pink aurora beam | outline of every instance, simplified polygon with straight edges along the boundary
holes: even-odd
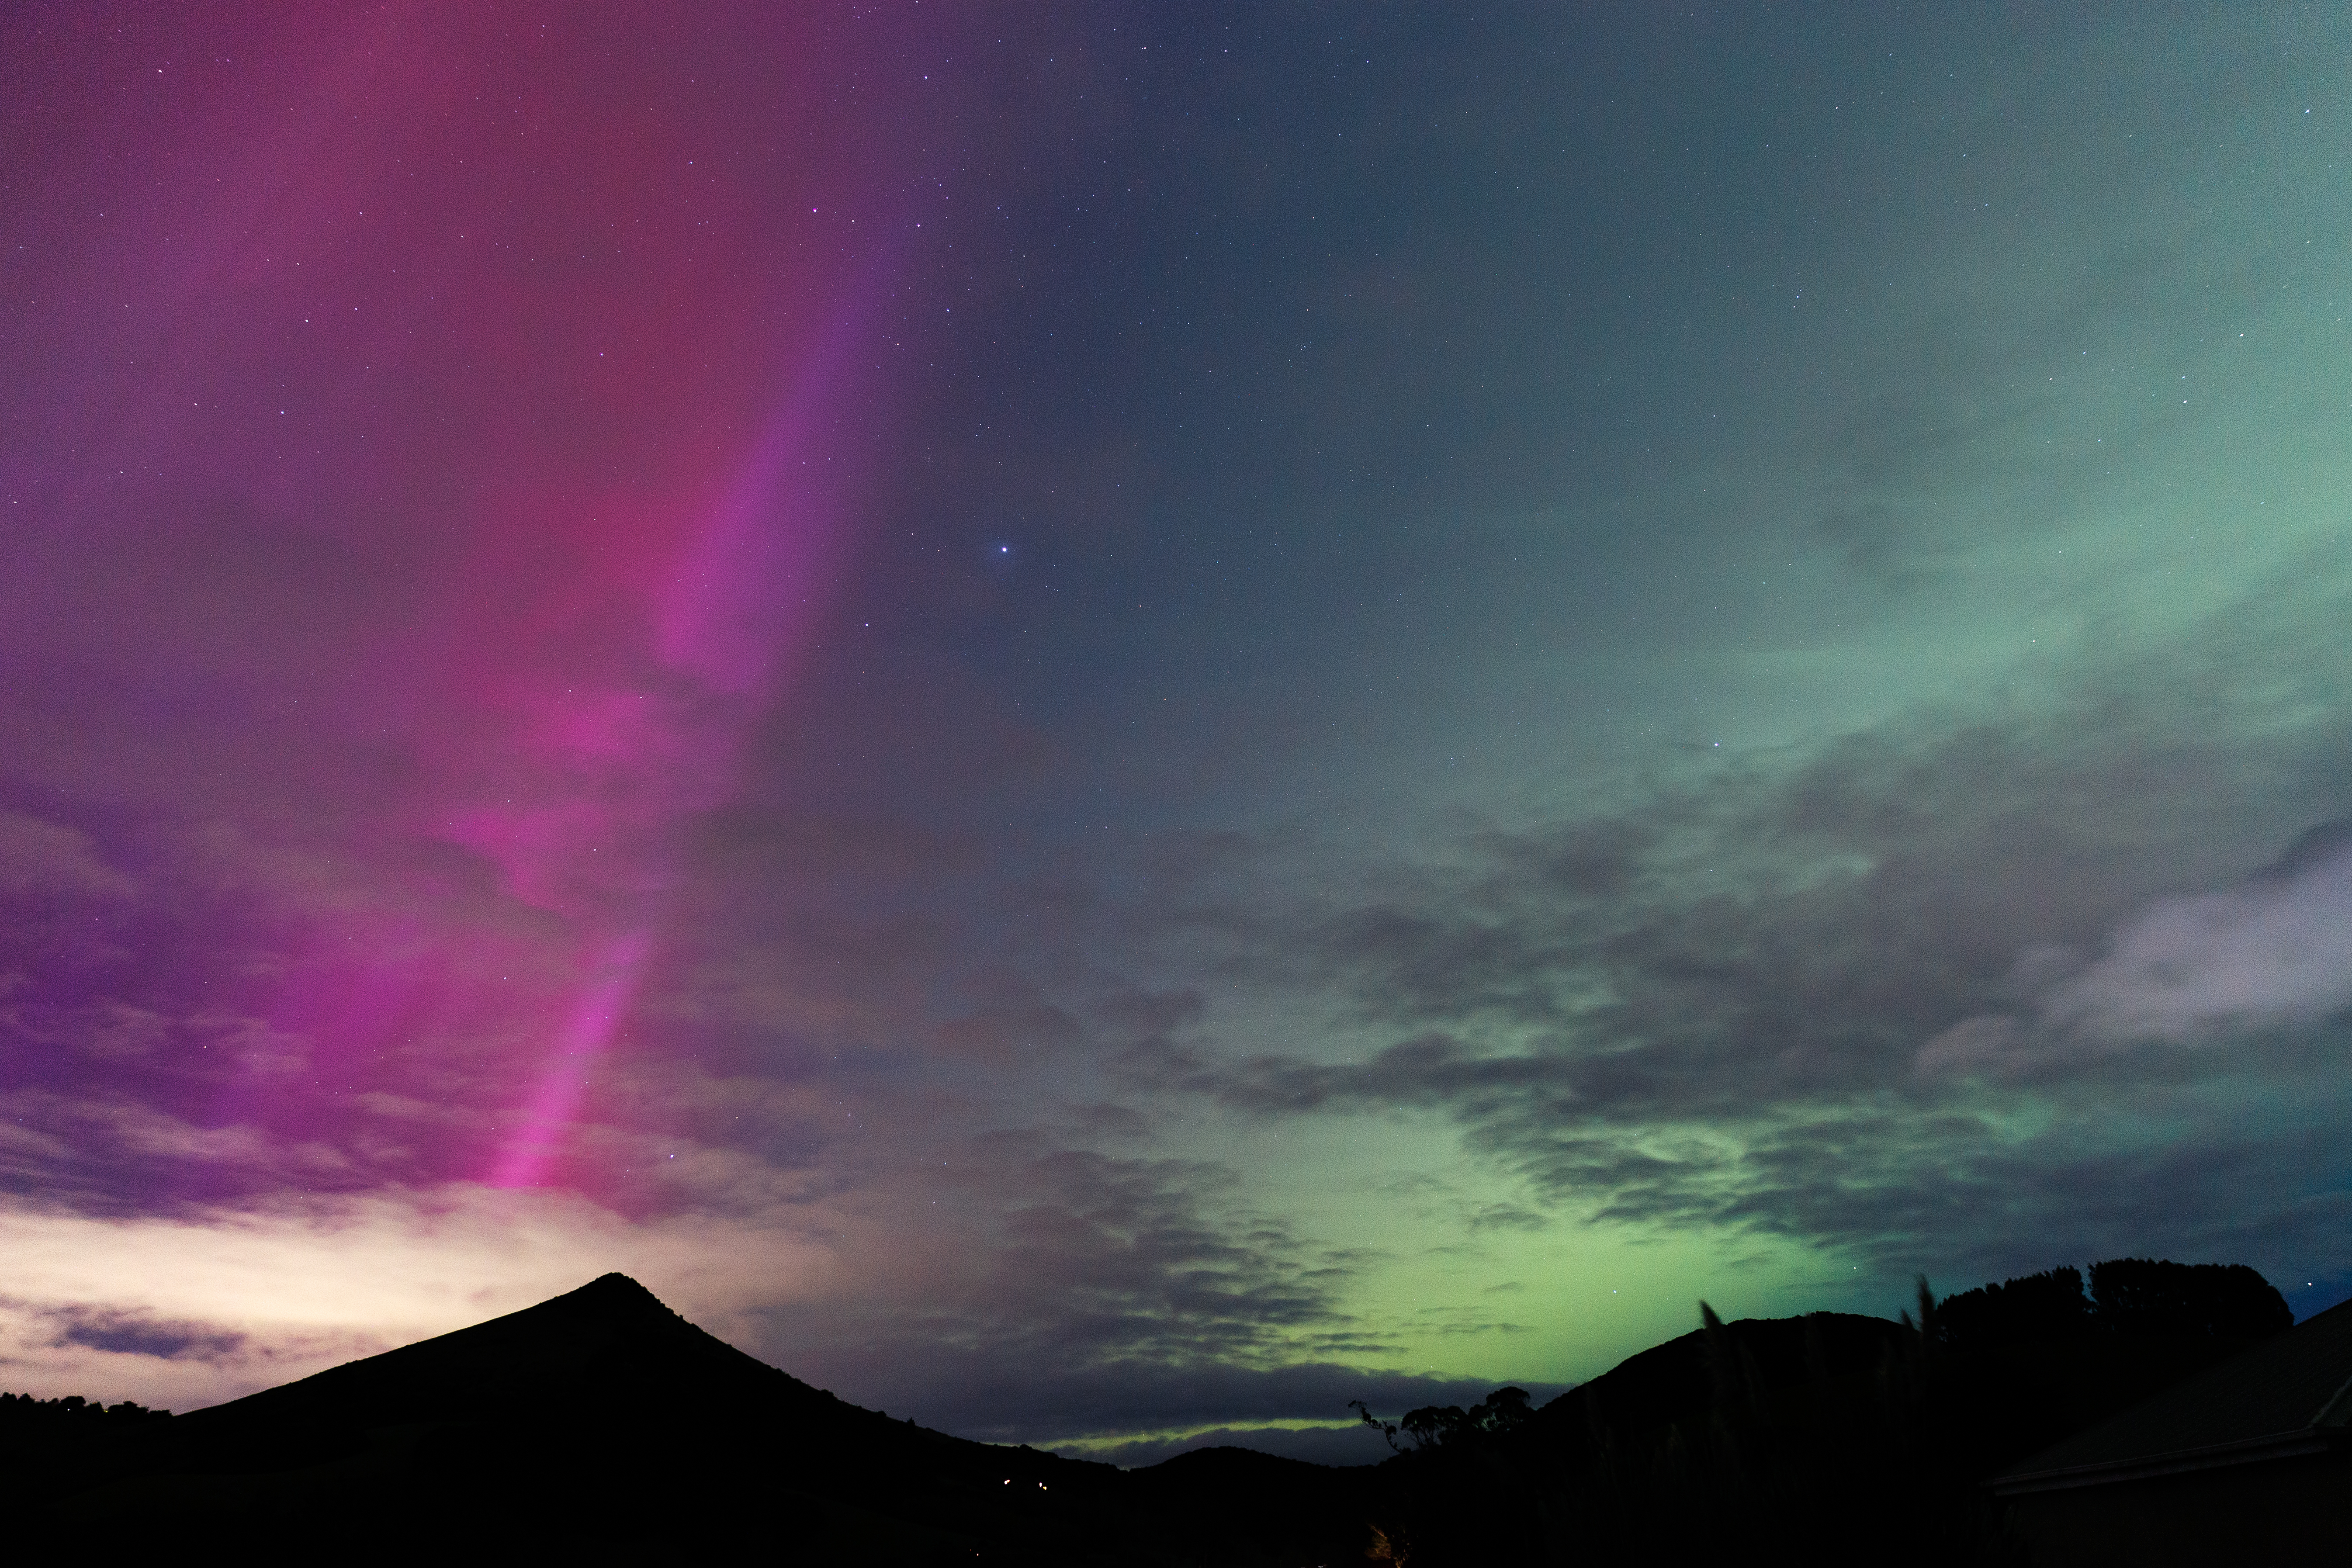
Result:
[[[133,1099],[173,1126],[245,1130],[252,1181],[596,1183],[596,1172],[562,1162],[584,1121],[637,1132],[598,1098],[622,1042],[651,1054],[683,1043],[642,1026],[676,910],[685,830],[739,790],[744,739],[769,713],[813,637],[856,514],[857,458],[890,357],[870,330],[912,223],[909,172],[945,144],[944,74],[907,69],[908,47],[954,51],[929,18],[760,4],[322,7],[266,1],[215,16],[163,8],[86,21],[69,5],[0,19],[40,132],[14,152],[1,220],[21,353],[0,384],[1,462],[13,540],[0,664],[34,674],[10,764],[59,825],[87,816],[143,921],[137,942],[99,936],[43,1003],[59,1016],[128,1017],[185,1047],[189,1071],[151,1072],[60,1037],[41,1070],[98,1104]],[[230,1161],[162,1155],[131,1181],[213,1191]]]
[[[489,1177],[489,1185],[501,1188],[538,1186],[575,1120],[595,1061],[610,1045],[636,990],[651,944],[649,933],[640,931],[616,937],[607,945],[555,1044],[555,1049],[517,1124],[509,1131]]]
[[[771,699],[825,584],[825,565],[836,522],[825,444],[818,438],[828,403],[882,276],[877,267],[812,350],[730,483],[681,552],[665,589],[648,607],[660,667],[689,693],[618,690],[569,705],[563,721],[541,728],[541,740],[573,764],[628,779],[638,800],[656,803],[656,830],[681,815],[719,805],[731,788],[732,758],[741,730]],[[541,1184],[580,1112],[597,1063],[612,1046],[657,939],[656,920],[601,942],[576,1004],[557,1036],[520,1119],[508,1129],[495,1155],[489,1184],[503,1188]],[[658,897],[672,877],[667,847],[591,801],[572,798],[529,816],[475,818],[471,843],[499,859],[517,889],[553,906],[559,881],[577,881],[584,859],[629,864],[640,892]]]

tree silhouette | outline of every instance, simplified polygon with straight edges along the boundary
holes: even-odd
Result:
[[[1439,1450],[1451,1446],[1455,1451],[1512,1433],[1531,1414],[1530,1396],[1526,1390],[1514,1385],[1499,1388],[1466,1410],[1459,1406],[1424,1406],[1409,1411],[1397,1422],[1383,1422],[1360,1400],[1349,1401],[1348,1407],[1357,1411],[1362,1423],[1381,1433],[1392,1451],[1402,1454]],[[1398,1442],[1400,1433],[1412,1440],[1410,1450]]]

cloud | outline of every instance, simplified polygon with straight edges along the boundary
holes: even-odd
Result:
[[[131,880],[104,860],[89,837],[79,829],[0,808],[0,897],[21,898],[58,891],[74,897],[118,900],[130,897],[134,889]]]
[[[43,1313],[57,1326],[53,1347],[79,1346],[110,1353],[218,1363],[236,1358],[246,1348],[247,1336],[240,1331],[205,1323],[160,1319],[146,1311],[83,1307],[49,1309]]]
[[[2086,962],[2066,948],[2035,947],[2021,954],[2010,981],[2024,1004],[2015,1010],[1965,1017],[1922,1046],[1916,1061],[1923,1073],[2021,1075],[2140,1044],[2205,1045],[2245,1031],[2312,1026],[2352,1005],[2352,822],[2330,820],[2308,830],[2282,858],[2235,884],[2217,891],[2154,899],[2117,926],[2096,958]]]
[[[1474,1404],[1499,1385],[1494,1381],[1405,1373],[1340,1363],[1309,1363],[1265,1369],[1222,1364],[1174,1365],[1123,1361],[1075,1373],[1008,1366],[946,1365],[931,1386],[904,1386],[905,1410],[923,1423],[993,1441],[1029,1443],[1071,1450],[1147,1441],[1172,1452],[1208,1442],[1200,1434],[1210,1429],[1347,1420],[1349,1402],[1360,1399],[1391,1417],[1416,1406]],[[1563,1390],[1564,1384],[1524,1383],[1539,1401]],[[1129,1458],[1113,1461],[1130,1464],[1153,1461]]]
[[[360,1173],[352,1153],[331,1142],[283,1136],[253,1122],[229,1121],[208,1127],[119,1092],[79,1097],[26,1089],[0,1095],[0,1112],[14,1123],[15,1138],[0,1139],[0,1168],[15,1167],[36,1178],[39,1189],[57,1201],[70,1199],[95,1212],[131,1212],[173,1205],[168,1194],[190,1189],[330,1184],[347,1186]]]
[[[1063,1454],[1134,1468],[1158,1464],[1183,1453],[1217,1447],[1240,1447],[1316,1464],[1347,1466],[1377,1464],[1389,1458],[1392,1451],[1381,1436],[1360,1422],[1347,1425],[1242,1426],[1217,1426],[1173,1436],[1158,1436],[1095,1444],[1061,1444],[1057,1448]]]
[[[1650,785],[1608,811],[1562,807],[1440,840],[1354,878],[1290,879],[1191,909],[1183,941],[1210,949],[1234,982],[1290,998],[1263,1031],[1232,1009],[1125,1058],[1140,1091],[1187,1093],[1246,1116],[1438,1120],[1528,1193],[1524,1211],[1645,1235],[1751,1233],[1835,1250],[1888,1272],[2040,1267],[2058,1237],[2084,1256],[2136,1250],[2235,1258],[2287,1269],[2334,1246],[2317,1216],[2346,1178],[2330,1131],[2352,1111],[2343,1010],[2352,1000],[2352,833],[2345,830],[2336,676],[2277,656],[2344,608],[2339,584],[2254,598],[2166,646],[2096,649],[2057,689],[1912,715],[1868,731]],[[2315,819],[2294,851],[2249,874]],[[2213,1050],[2123,1049],[2196,1041]]]
[[[2190,1040],[2229,1029],[2313,1022],[2352,1005],[2352,820],[2315,826],[2279,862],[2225,891],[2158,900],[2116,931],[2106,952],[2080,973],[2053,987],[2043,1006],[2052,1026],[2114,1042],[2135,1039]]]
[[[21,1203],[0,1208],[0,1247],[11,1259],[10,1299],[0,1302],[0,1363],[18,1385],[181,1408],[214,1402],[532,1303],[614,1268],[635,1275],[692,1320],[768,1362],[852,1400],[975,1436],[1041,1442],[1342,1416],[1348,1398],[1454,1402],[1454,1386],[1359,1368],[1395,1350],[1339,1305],[1362,1259],[1300,1238],[1243,1204],[1229,1173],[1189,1161],[1113,1158],[1030,1134],[997,1134],[937,1144],[949,1157],[925,1169],[893,1154],[822,1183],[798,1182],[737,1150],[683,1144],[667,1209],[626,1215],[561,1192],[495,1192],[465,1184],[247,1205],[181,1204],[174,1213],[106,1218]]]
[[[848,1316],[820,1300],[783,1304],[767,1313],[763,1337],[882,1403],[903,1404],[915,1388],[991,1386],[1053,1366],[1080,1384],[1140,1366],[1184,1378],[1219,1365],[1259,1370],[1341,1355],[1370,1357],[1393,1346],[1347,1314],[1339,1301],[1359,1264],[1251,1208],[1231,1172],[1196,1161],[1122,1157],[1061,1146],[1040,1133],[1002,1133],[941,1145],[939,1164],[881,1170],[839,1200],[861,1306]]]

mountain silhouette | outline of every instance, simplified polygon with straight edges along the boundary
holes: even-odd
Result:
[[[686,1321],[635,1279],[612,1272],[572,1291],[508,1315],[331,1369],[184,1417],[188,1425],[210,1433],[319,1422],[373,1427],[439,1418],[450,1411],[488,1405],[568,1402],[591,1390],[600,1401],[621,1404],[647,1399],[689,1409],[757,1400],[780,1422],[846,1422],[866,1436],[898,1432],[886,1416],[853,1406],[745,1353]]]
[[[223,1540],[249,1560],[385,1561],[490,1554],[687,1563],[753,1556],[877,1564],[1271,1564],[1352,1559],[1362,1533],[1352,1473],[1228,1448],[1139,1471],[958,1438],[851,1405],[739,1351],[679,1317],[635,1280],[612,1274],[532,1307],[163,1423],[143,1423],[140,1445],[117,1445],[112,1464],[47,1478],[10,1510],[34,1533],[75,1539],[101,1521],[109,1543],[161,1546]]]

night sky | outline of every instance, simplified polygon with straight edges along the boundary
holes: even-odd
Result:
[[[91,5],[60,0],[0,20],[0,1386],[191,1408],[628,1271],[714,1332],[847,1399],[966,1435],[1141,1461],[1201,1431],[1304,1426],[1591,1376],[1697,1317],[1893,1311],[1923,1271],[1938,1289],[2125,1254],[2253,1264],[2305,1314],[2352,1293],[2352,29],[2342,6],[1092,5]],[[1362,1432],[1257,1436],[1281,1451],[1371,1458]]]

